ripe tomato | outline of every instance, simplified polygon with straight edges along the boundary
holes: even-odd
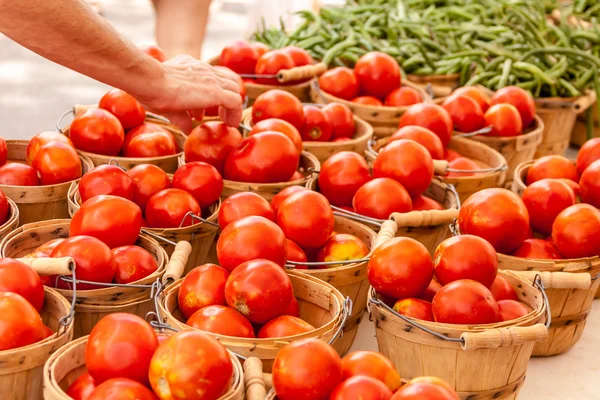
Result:
[[[196,111],[192,111],[192,116],[197,120],[201,122],[204,116],[211,117],[219,117],[219,107],[211,107],[201,111],[203,112]],[[244,81],[240,76],[236,74],[236,78],[240,87],[239,93],[241,98],[243,103],[246,98],[247,94],[247,90]],[[214,66],[215,70],[229,71],[233,72],[228,68],[221,66]]]
[[[422,244],[411,238],[403,237],[397,237],[389,240],[380,246],[372,253],[367,272],[369,281],[378,293],[397,299],[421,296],[433,278],[433,266],[430,254]]]
[[[328,400],[331,393],[342,380],[342,369],[340,357],[331,346],[317,339],[310,338],[295,341],[282,348],[276,356],[272,369],[273,383],[278,400],[295,400],[299,399]]]
[[[287,181],[290,182],[295,182],[304,179],[305,177],[301,172],[297,171],[295,171],[291,178]]]
[[[179,189],[170,188],[161,191],[152,196],[147,203],[145,213],[146,219],[150,227],[157,228],[176,228],[194,225],[197,221],[187,214],[191,213],[197,216],[201,215],[201,210],[199,204],[191,194],[186,191]]]
[[[148,276],[155,272],[158,268],[156,261],[150,252],[139,246],[129,245],[115,248],[111,250],[116,265],[115,282],[122,284],[132,283]]]
[[[446,174],[447,177],[459,177],[472,176],[478,173],[474,172],[462,172],[463,171],[474,171],[482,168],[474,161],[468,158],[463,157],[459,157],[454,159],[448,163],[448,169],[461,170],[460,172],[451,171]]]
[[[138,136],[148,133],[157,133],[155,132],[171,133],[163,126],[155,123],[145,122],[132,128],[127,131],[125,135],[123,145],[121,151],[122,153],[127,148],[132,140]]]
[[[155,45],[147,45],[149,46],[144,46],[140,47],[140,50],[160,62],[164,62],[167,59],[163,51],[159,46]]]
[[[437,210],[444,210],[445,208],[438,202],[426,196],[420,195],[412,198],[412,211]]]
[[[301,130],[301,136],[303,141],[329,141],[332,136],[332,126],[330,121],[326,114],[318,107],[309,105],[304,107],[305,123]]]
[[[437,280],[432,279],[424,293],[420,296],[421,299],[426,301],[428,302],[432,302],[435,295],[441,289],[442,285],[436,281]]]
[[[357,213],[368,217],[385,220],[389,218],[392,213],[397,212],[402,213],[412,211],[412,202],[409,194],[403,185],[392,179],[388,178],[376,178],[366,183],[358,189],[353,200],[353,208]]]
[[[287,182],[298,168],[300,158],[297,150],[292,141],[282,133],[276,132],[263,132],[244,139],[238,147],[231,151],[225,163],[224,174],[225,179],[241,182],[272,183]],[[277,149],[276,153],[272,149]]]
[[[257,335],[258,338],[279,338],[298,335],[315,330],[315,328],[307,322],[297,317],[286,315],[280,315],[265,324],[259,331]]]
[[[494,282],[490,288],[492,294],[496,301],[507,300],[514,300],[518,301],[519,298],[515,290],[509,282],[503,276],[498,274],[495,279]]]
[[[345,67],[337,67],[327,71],[319,77],[319,85],[321,90],[335,97],[347,100],[351,100],[357,97],[359,93],[359,85],[358,80],[353,70]]]
[[[580,185],[576,182],[573,181],[569,179],[560,178],[557,180],[559,180],[567,184],[573,191],[577,199],[580,195]]]
[[[383,106],[383,103],[378,99],[374,97],[370,96],[360,96],[350,100],[354,103],[370,106],[379,106],[377,107]]]
[[[108,164],[104,164],[94,168],[83,176],[79,184],[79,193],[81,197],[81,201],[84,202],[97,195],[108,195],[119,196],[134,201],[135,186],[134,182],[128,174],[122,169],[117,166]]]
[[[10,206],[6,197],[4,193],[0,189],[0,224],[4,224],[8,219],[9,218]]]
[[[319,193],[307,190],[294,193],[281,203],[277,213],[277,222],[284,232],[286,237],[293,241],[304,249],[316,249],[323,245],[331,235],[334,225],[334,216],[330,205],[327,199]],[[303,218],[297,218],[300,214]]]
[[[70,126],[69,135],[72,142],[77,149],[88,152],[110,156],[114,156],[118,154],[124,142],[124,132],[120,122],[114,115],[105,110],[97,108],[90,108],[75,117]]]
[[[254,338],[255,336],[253,327],[249,320],[244,317],[240,312],[232,308],[221,305],[211,305],[206,307],[202,308],[197,311],[187,320],[186,324],[197,329],[215,334],[235,337],[250,338]]]
[[[373,165],[373,178],[379,178],[386,177],[391,178],[401,183],[411,196],[416,196],[424,192],[428,187],[433,177],[434,168],[433,161],[429,152],[425,147],[412,140],[400,139],[392,142],[382,149],[379,153]]]
[[[582,174],[589,165],[600,158],[600,138],[592,138],[584,143],[581,147],[578,153],[576,161],[576,166],[578,174]]]
[[[575,182],[579,182],[579,176],[576,168],[572,161],[563,156],[555,155],[548,155],[540,158],[534,162],[532,166],[528,170],[526,180],[526,184],[529,185],[539,180],[548,178],[565,179],[569,179]]]
[[[141,134],[131,139],[126,147],[123,148],[123,155],[126,157],[139,158],[160,157],[177,154],[178,150],[178,146],[170,132],[154,132]]]
[[[219,60],[219,65],[226,67],[239,74],[254,74],[257,62],[260,56],[256,47],[246,41],[239,40],[223,48]]]
[[[266,44],[259,42],[251,42],[250,45],[257,51],[258,57],[259,57],[271,50],[270,49]]]
[[[158,339],[152,327],[142,318],[133,314],[125,313],[113,313],[102,318],[92,329],[86,346],[85,357],[86,366],[95,383],[99,384],[113,378],[127,378],[148,385],[148,371],[151,359],[158,346]]]
[[[207,263],[191,270],[184,278],[179,288],[178,295],[178,306],[184,317],[188,318],[198,310],[211,305],[226,305],[224,293],[225,283],[229,275],[228,271],[218,265]]]
[[[533,183],[526,188],[522,195],[523,202],[527,208],[530,218],[530,224],[534,230],[545,235],[550,235],[552,230],[552,225],[556,217],[561,211],[570,206],[576,204],[576,198],[571,188],[565,183],[557,179],[542,179]]]
[[[215,339],[201,332],[195,331],[185,331],[176,333],[161,343],[152,358],[149,374],[150,382],[154,391],[161,400],[180,399],[192,399],[199,398],[199,393],[205,399],[217,399],[227,392],[230,386],[233,372],[233,368],[229,354],[225,347]],[[198,352],[202,352],[203,356],[198,358]]]
[[[485,121],[486,125],[491,126],[492,130],[488,135],[490,136],[503,137],[514,137],[522,134],[523,126],[518,110],[513,105],[501,103],[503,104],[492,105],[485,114]]]
[[[285,236],[282,230],[274,223],[260,216],[249,216],[228,224],[220,235],[216,246],[218,259],[221,266],[231,272],[241,264],[247,261],[257,259],[262,259],[269,260],[283,267],[285,265],[287,245]]]
[[[4,138],[0,138],[0,166],[2,166],[6,163],[8,156],[8,150],[6,142]]]
[[[514,86],[510,86],[499,89],[492,97],[490,103],[492,107],[497,104],[507,103],[515,107],[520,115],[522,122],[522,126],[525,128],[529,126],[533,121],[536,113],[536,108],[534,100],[530,92],[524,90],[524,89]]]
[[[510,300],[504,300],[498,301],[499,313],[499,321],[501,322],[508,321],[520,318],[529,314],[531,310],[524,304],[518,301]]]
[[[44,289],[41,281],[37,273],[29,267],[21,262],[10,258],[2,258],[0,261],[0,292],[12,292],[20,295],[24,298],[39,312],[42,308],[44,301]]]
[[[293,296],[292,282],[282,267],[266,259],[255,259],[243,263],[233,270],[226,282],[225,291],[226,302],[231,307],[236,309],[253,323],[258,324],[263,324],[285,312],[289,305]]]
[[[442,287],[435,296],[432,303],[434,317],[436,322],[454,324],[474,325],[496,323],[499,318],[499,311],[497,303],[489,289],[477,281],[465,279],[452,282]]]
[[[405,298],[397,301],[394,305],[393,309],[400,314],[413,318],[433,322],[434,320],[432,309],[432,305],[430,302],[415,298]]]
[[[50,185],[72,181],[81,177],[82,173],[82,167],[80,158],[76,151],[70,146],[66,144],[58,142],[50,142],[39,149],[33,161],[32,167],[39,172],[41,185]]]
[[[26,163],[31,166],[35,157],[40,147],[51,142],[61,142],[69,145],[74,148],[74,146],[70,138],[60,133],[53,131],[46,131],[38,134],[31,138],[26,149]]]
[[[327,198],[332,205],[339,206],[350,206],[358,189],[371,179],[368,166],[364,158],[356,152],[344,151],[335,154],[330,157],[322,164],[319,175],[318,182],[320,192]]]
[[[321,109],[322,111],[330,122],[332,129],[332,135],[331,139],[334,140],[342,138],[346,138],[350,139],[353,138],[355,131],[355,123],[352,111],[347,105],[334,102],[328,104]]]
[[[248,137],[258,133],[270,131],[273,131],[281,133],[288,137],[294,144],[299,153],[301,153],[303,147],[302,143],[302,139],[298,130],[293,125],[288,122],[281,119],[271,118],[260,121],[252,127],[252,130],[248,133]]]
[[[565,258],[574,258],[591,257],[600,255],[600,211],[596,208],[587,204],[576,204],[565,209],[555,219],[552,229],[552,238],[561,255]]]
[[[289,306],[283,314],[284,315],[288,315],[300,318],[300,313],[299,306],[298,302],[295,296],[293,296]]]
[[[281,49],[281,51],[291,57],[293,61],[295,67],[305,66],[306,65],[310,65],[314,63],[314,61],[310,55],[307,51],[301,48],[294,46],[286,46]]]
[[[184,147],[185,158],[186,162],[200,161],[205,162],[213,166],[222,174],[227,157],[231,151],[239,145],[243,139],[241,134],[236,128],[228,127],[225,123],[214,121],[209,121],[195,128],[189,135]]]
[[[171,182],[166,172],[155,165],[147,164],[140,164],[127,171],[127,173],[133,181],[134,185],[134,193],[133,200],[140,208],[143,212],[145,210],[148,200],[155,194],[163,190],[171,187]]]
[[[291,124],[299,130],[304,126],[305,120],[304,112],[300,100],[293,95],[285,91],[277,89],[273,89],[263,93],[257,97],[252,109],[252,123],[256,124],[261,121],[266,119],[275,118],[283,119]]]
[[[364,376],[373,378],[382,382],[394,393],[402,384],[399,375],[391,361],[385,356],[379,353],[371,351],[355,351],[346,355],[342,360],[343,381],[355,376]]]
[[[290,240],[286,238],[287,256],[287,261],[302,262],[307,262],[307,257],[305,253],[297,244]],[[302,266],[295,266],[296,269],[308,269],[308,267]]]
[[[421,126],[430,130],[438,136],[442,142],[443,146],[447,147],[450,141],[453,131],[453,122],[449,113],[442,107],[438,105],[430,103],[419,103],[411,106],[401,117],[399,123],[399,128],[410,125],[414,125]]]
[[[369,248],[358,238],[349,234],[336,234],[331,236],[319,250],[317,254],[317,261],[320,262],[340,261],[351,260],[359,260],[367,256],[369,252]],[[336,265],[329,267],[335,267]]]
[[[422,101],[422,97],[420,93],[415,89],[411,87],[407,86],[403,86],[390,92],[385,98],[384,105],[391,107],[402,107],[412,105],[418,103]]]
[[[273,197],[271,200],[271,206],[276,216],[281,203],[294,193],[305,190],[309,190],[303,186],[289,186],[284,189]]]
[[[458,221],[461,233],[475,235],[487,240],[499,253],[510,253],[527,238],[530,220],[527,209],[520,198],[515,194],[505,189],[497,188],[491,188],[482,190],[470,196],[463,204],[459,212]]]
[[[458,158],[462,157],[459,153],[454,150],[447,148],[445,148],[444,151],[444,159],[450,162]]]
[[[405,385],[392,396],[391,400],[417,400],[421,399],[434,400],[459,400],[457,393],[444,381],[438,378],[432,377],[420,377],[412,380]]]
[[[600,207],[600,160],[594,162],[588,166],[582,174],[579,182],[582,201],[596,207]]]
[[[0,184],[4,185],[21,186],[35,186],[39,185],[39,178],[36,170],[30,166],[18,163],[10,162],[0,167]]]
[[[74,215],[71,221],[70,228],[70,236],[83,235],[88,235],[99,239],[111,248],[127,245],[131,245],[135,243],[140,234],[142,219],[142,214],[140,208],[134,203],[126,199],[116,196],[100,195],[86,201]]]
[[[347,400],[351,399],[370,400],[389,400],[392,395],[392,391],[382,382],[376,379],[364,376],[356,376],[345,380],[336,387],[329,398],[331,400]]]
[[[87,398],[87,400],[127,400],[131,399],[140,400],[157,400],[157,398],[153,392],[143,385],[133,380],[119,377],[111,379],[100,384],[91,392]]]
[[[473,99],[478,103],[481,109],[484,114],[490,106],[490,99],[488,95],[484,91],[477,88],[477,87],[472,86],[462,87],[457,89],[452,92],[452,96],[465,96],[469,97]]]
[[[54,239],[49,241],[38,247],[30,253],[23,257],[28,258],[38,258],[49,257],[54,249],[61,243],[66,239],[61,238],[57,238],[59,239]]]
[[[0,351],[8,350],[29,345],[42,340],[45,336],[45,329],[39,314],[33,306],[23,297],[17,293],[9,292],[0,292]]]
[[[401,79],[400,68],[397,61],[389,55],[379,52],[369,52],[359,58],[354,67],[354,72],[358,80],[362,94],[372,96],[378,98],[384,98],[392,91],[401,86]]]
[[[449,113],[452,119],[455,129],[460,132],[473,132],[482,128],[486,122],[483,112],[477,101],[467,96],[459,96],[453,95],[446,99],[443,104],[444,109]]]
[[[223,180],[220,174],[212,165],[202,162],[191,162],[180,167],[174,174],[172,184],[173,188],[181,189],[190,193],[197,201],[201,208],[206,208],[217,202],[221,195],[223,187]]]
[[[125,130],[136,126],[144,122],[145,116],[145,111],[141,104],[132,96],[120,89],[113,88],[100,99],[99,108],[106,110],[113,114],[119,121]]]
[[[241,192],[233,195],[224,200],[218,214],[218,220],[220,228],[223,229],[231,223],[249,216],[261,216],[271,221],[275,222],[275,215],[268,201],[256,193],[250,192]]]
[[[87,400],[95,388],[96,386],[93,379],[87,371],[79,376],[69,387],[65,394],[74,400]]]
[[[439,160],[444,158],[444,148],[439,137],[430,130],[422,127],[409,125],[401,128],[391,136],[390,141],[405,139],[412,140],[424,146],[429,152],[432,158]]]
[[[279,71],[294,68],[294,61],[288,53],[278,50],[274,50],[264,54],[258,58],[255,69],[255,73],[258,75],[276,75]],[[257,77],[256,82],[260,84],[269,85],[278,85],[279,83],[276,78],[267,78]]]
[[[562,259],[562,258],[553,242],[547,240],[532,238],[526,240],[513,251],[512,255],[516,257],[535,259]]]

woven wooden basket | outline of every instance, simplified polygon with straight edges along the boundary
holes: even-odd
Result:
[[[16,204],[9,198],[7,198],[10,207],[9,216],[7,220],[0,228],[0,241],[5,237],[11,232],[17,228],[19,224],[19,210]]]
[[[19,209],[19,222],[22,224],[53,219],[68,218],[67,197],[69,186],[75,181],[62,183],[53,185],[31,186],[0,185],[0,188],[6,196],[15,202]],[[7,140],[8,156],[9,161],[25,164],[26,152],[29,140]],[[85,173],[93,168],[91,160],[82,152],[78,152],[82,166],[82,173]]]
[[[435,75],[423,76],[410,74],[406,77],[410,82],[414,83],[427,90],[432,92],[435,98],[443,98],[449,96],[453,90],[460,86],[460,74],[440,75]]]
[[[44,364],[57,349],[70,342],[73,336],[73,324],[62,325],[60,320],[70,314],[71,306],[64,297],[55,290],[45,287],[45,299],[43,308],[40,314],[45,325],[55,332],[52,336],[34,344],[10,350],[0,351],[0,390],[3,399],[18,400],[43,400],[42,391],[44,375],[43,370]]]
[[[66,345],[57,351],[49,358],[44,367],[44,400],[70,400],[71,398],[66,393],[69,386],[82,374],[87,371],[85,363],[85,351],[89,336],[84,336]],[[241,365],[237,357],[230,352],[230,356],[233,367],[233,377],[231,387],[227,393],[217,400],[244,400],[244,376]]]
[[[298,300],[301,318],[317,328],[307,333],[284,338],[264,339],[256,339],[233,337],[212,334],[230,350],[244,357],[257,357],[261,359],[267,372],[271,369],[275,356],[281,348],[292,341],[301,339],[314,338],[329,342],[336,339],[344,325],[351,307],[346,302],[341,293],[331,285],[319,279],[294,271],[288,271],[294,290],[294,294]],[[163,292],[159,306],[159,312],[164,322],[178,330],[191,330],[195,329],[185,324],[185,320],[178,308],[178,292],[182,281],[176,282]]]
[[[495,399],[516,399],[525,379],[527,365],[535,343],[548,338],[548,330],[544,324],[547,312],[547,306],[543,299],[543,293],[526,280],[511,273],[500,272],[515,287],[521,300],[532,308],[532,312],[516,320],[493,324],[472,326],[447,324],[416,320],[398,314],[378,299],[373,289],[369,293],[369,305],[370,319],[374,322],[379,351],[391,359],[402,378],[410,379],[420,376],[435,376],[445,380],[458,392],[460,399],[490,400]],[[433,332],[438,336],[423,330],[414,323]]]

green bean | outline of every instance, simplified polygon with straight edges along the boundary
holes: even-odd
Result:
[[[571,96],[580,96],[581,92],[571,84],[561,77],[559,80],[558,80],[561,86],[566,89],[570,97]]]
[[[506,86],[512,67],[512,60],[510,59],[506,59],[503,65],[502,72],[502,74],[498,83],[498,88],[502,88]]]
[[[513,68],[519,70],[523,70],[528,72],[535,76],[540,77],[541,81],[549,85],[555,85],[555,81],[537,66],[533,64],[520,61],[513,63]]]
[[[472,76],[464,85],[465,86],[473,86],[483,81],[496,75],[496,72],[484,72],[477,75]]]
[[[583,73],[581,75],[578,79],[573,82],[573,86],[579,90],[582,90],[588,83],[593,77],[595,69],[591,68],[593,69],[588,69]]]

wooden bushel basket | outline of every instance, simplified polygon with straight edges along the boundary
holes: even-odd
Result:
[[[44,363],[62,346],[70,342],[73,336],[73,323],[61,323],[62,318],[68,319],[71,312],[71,306],[64,297],[55,290],[45,287],[45,301],[40,314],[45,325],[54,331],[53,335],[39,342],[26,346],[0,352],[0,391],[4,400],[43,400],[42,389],[44,376],[43,371]]]
[[[89,336],[84,336],[66,345],[57,351],[49,358],[44,367],[44,400],[70,400],[71,398],[66,393],[69,386],[82,374],[87,371],[85,363],[85,351]],[[233,377],[231,387],[227,393],[217,400],[244,400],[244,376],[241,365],[237,357],[230,352],[230,357],[233,367]]]
[[[520,299],[534,309],[529,314],[516,320],[493,324],[471,326],[448,324],[417,320],[400,315],[380,300],[373,289],[369,292],[369,305],[370,319],[374,322],[379,351],[391,359],[400,375],[404,379],[412,379],[419,376],[435,376],[445,380],[457,391],[460,399],[467,400],[517,399],[518,393],[524,383],[527,365],[535,343],[548,338],[548,331],[544,323],[547,311],[543,293],[524,279],[510,273],[500,272],[517,290]]]
[[[427,88],[430,87],[435,98],[446,97],[450,95],[453,90],[460,86],[460,74],[438,75],[431,75],[425,76],[409,74],[407,78],[409,81],[418,85],[423,88]]]
[[[31,186],[0,185],[0,190],[18,206],[19,210],[19,223],[24,224],[40,221],[55,219],[68,218],[68,206],[67,195],[69,187],[74,181],[51,185]],[[28,140],[7,140],[8,156],[8,160],[14,162],[25,163]],[[82,167],[82,175],[94,167],[91,161],[83,152],[78,151]]]
[[[269,372],[276,355],[282,347],[291,342],[299,339],[316,338],[327,342],[334,341],[339,336],[351,310],[352,306],[350,300],[345,300],[341,293],[331,285],[316,278],[290,270],[288,273],[293,285],[294,293],[298,300],[301,318],[317,328],[309,332],[289,337],[266,339],[233,337],[208,333],[216,338],[230,350],[244,357],[256,357],[261,359],[264,365],[265,371]],[[163,322],[178,330],[191,330],[195,329],[185,324],[185,320],[178,308],[178,292],[182,281],[180,280],[174,283],[161,294],[159,305],[159,312]]]
[[[17,228],[19,224],[19,210],[16,204],[9,198],[7,198],[9,205],[9,215],[7,220],[0,228],[0,241],[5,237],[11,232]]]

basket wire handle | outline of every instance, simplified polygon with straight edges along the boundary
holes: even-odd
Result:
[[[327,104],[328,102],[326,98],[323,95],[321,91],[320,86],[318,82],[318,80],[313,80],[311,84],[312,88],[316,94],[319,98],[322,103]]]
[[[457,134],[453,136],[464,138],[469,138],[480,135],[485,135],[491,132],[492,131],[492,127],[491,126],[487,126],[477,130],[473,131],[473,132]]]
[[[369,217],[335,206],[331,205],[331,207],[334,211],[334,215],[340,216],[355,220],[364,223],[380,226],[386,221],[370,217]]]
[[[153,302],[154,310],[147,313],[145,318],[149,323],[152,327],[162,332],[168,330],[174,332],[179,332],[176,328],[171,327],[168,323],[163,322],[162,318],[160,314],[159,303],[159,299],[166,285],[162,284],[159,278],[151,284],[151,291],[150,296]]]
[[[59,320],[59,328],[57,333],[60,335],[65,334],[69,325],[73,323],[75,313],[75,309],[77,297],[76,283],[74,281],[72,289],[72,296],[70,309],[68,314]],[[76,280],[76,269],[74,264],[70,270],[72,278]],[[64,276],[63,275],[59,275],[59,279]]]
[[[546,293],[545,287],[542,280],[540,275],[539,274],[534,278],[533,283],[533,285],[539,289],[542,295],[543,300],[546,306],[546,314],[547,314],[545,327],[549,329],[551,325],[552,321],[551,309],[550,305],[549,300]],[[599,275],[600,277],[600,272]]]
[[[328,345],[332,345],[335,341],[343,336],[343,330],[350,315],[351,315],[353,306],[352,300],[348,297],[345,298],[342,308],[342,317],[338,327],[331,339],[329,340]]]
[[[189,211],[189,212],[185,214],[180,223],[179,228],[183,227],[183,223],[184,224],[186,219],[189,217],[193,220],[196,220],[216,227],[220,227],[219,226],[218,224],[207,220],[195,214],[191,211]]]
[[[75,112],[74,108],[71,108],[63,113],[59,118],[56,124],[56,132],[61,133],[63,133],[63,128],[61,127],[63,119],[70,114],[74,116],[75,116]]]

